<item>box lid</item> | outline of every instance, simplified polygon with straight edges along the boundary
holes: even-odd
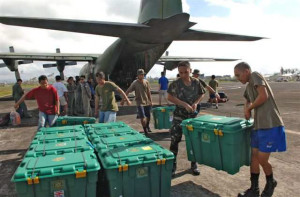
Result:
[[[248,121],[244,119],[237,117],[216,116],[214,115],[205,115],[195,118],[191,119],[187,119],[183,121],[182,122],[182,126],[191,126],[196,128],[207,129],[220,129],[225,131],[223,132],[237,132],[243,129],[248,128],[253,126],[253,120]]]
[[[65,133],[57,132],[59,133],[43,134],[37,134],[34,138],[32,142],[32,144],[36,144],[45,143],[45,142],[50,143],[50,142],[55,143],[61,141],[68,141],[73,139],[73,140],[77,139],[76,140],[88,139],[87,138],[84,132],[73,132]]]
[[[76,178],[80,178],[84,176],[84,172],[90,172],[99,170],[100,166],[98,162],[95,154],[89,151],[88,152],[70,153],[62,155],[51,155],[43,157],[28,157],[23,160],[17,169],[12,179],[13,182],[28,181],[28,179],[34,179],[37,177],[40,179],[68,175],[74,174]]]
[[[137,144],[127,147],[121,147],[113,149],[100,152],[98,154],[105,169],[118,169],[120,170],[119,166],[126,166],[130,168],[131,165],[140,165],[146,163],[156,163],[161,164],[158,162],[163,162],[163,163],[167,160],[175,159],[173,153],[166,149],[155,143],[146,143],[144,144]]]
[[[43,127],[39,129],[38,133],[49,133],[66,132],[71,132],[76,131],[76,132],[80,131],[84,131],[84,127],[81,125],[70,125],[72,126],[68,126],[52,127]]]
[[[84,139],[82,140],[71,140],[67,141],[50,143],[32,144],[29,148],[28,152],[26,153],[25,157],[38,157],[46,155],[51,155],[55,154],[57,155],[67,153],[71,153],[87,151],[93,151],[93,148],[86,142],[88,141]]]
[[[138,144],[152,143],[154,141],[149,138],[148,138],[141,134],[138,133],[134,135],[110,136],[112,137],[99,137],[94,139],[93,142],[97,151],[103,150],[106,149],[113,149],[119,147],[126,147],[131,145]]]

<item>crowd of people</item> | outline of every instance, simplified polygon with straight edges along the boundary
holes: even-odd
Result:
[[[85,76],[76,77],[74,82],[73,77],[69,77],[67,87],[62,82],[60,76],[56,76],[56,81],[53,85],[49,85],[47,77],[43,75],[38,78],[40,86],[31,90],[26,95],[21,87],[22,80],[18,80],[13,89],[13,95],[15,102],[15,108],[21,112],[24,117],[30,117],[24,100],[34,98],[37,100],[39,112],[39,127],[44,127],[46,124],[53,125],[58,115],[69,115],[92,116],[92,106],[95,110],[94,115],[99,118],[99,123],[112,122],[116,122],[118,107],[115,97],[115,92],[119,93],[122,98],[120,105],[124,105],[125,101],[129,106],[131,103],[127,96],[131,92],[135,91],[135,98],[137,109],[137,118],[139,118],[145,134],[152,132],[150,128],[151,110],[153,103],[150,88],[150,84],[145,78],[145,73],[143,69],[137,69],[137,79],[131,83],[129,87],[125,92],[117,85],[113,82],[105,80],[105,75],[102,71],[96,74],[97,85],[93,83],[92,77],[86,81]],[[269,159],[271,152],[282,151],[286,151],[286,140],[284,126],[271,89],[266,80],[258,72],[252,72],[250,67],[247,63],[243,62],[236,65],[234,69],[234,73],[237,79],[242,83],[247,85],[244,95],[245,100],[244,111],[245,119],[250,119],[251,115],[251,111],[254,111],[254,128],[251,135],[251,146],[252,150],[250,174],[251,178],[251,187],[243,193],[238,194],[239,197],[259,196],[259,190],[258,179],[260,172],[259,167],[261,166],[266,176],[266,185],[261,195],[262,197],[272,196],[277,183],[273,176],[273,171]],[[178,64],[178,78],[170,83],[170,84],[163,71],[159,80],[159,103],[161,106],[161,100],[163,96],[167,104],[170,102],[176,105],[170,130],[171,139],[170,150],[175,156],[172,172],[173,177],[176,172],[179,144],[182,138],[182,128],[181,124],[183,120],[196,117],[200,110],[200,103],[204,96],[206,88],[209,93],[211,101],[216,103],[216,108],[218,108],[218,99],[219,97],[217,89],[219,85],[213,74],[208,85],[199,78],[200,71],[196,69],[192,72],[189,62],[184,61]],[[191,171],[193,175],[199,175],[200,171],[195,161],[191,163]]]

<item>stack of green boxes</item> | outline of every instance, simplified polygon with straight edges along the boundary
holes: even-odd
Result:
[[[251,152],[250,145],[250,133],[252,128],[253,122],[247,121],[243,119],[239,118],[221,116],[205,115],[197,118],[184,120],[182,123],[183,132],[186,140],[187,153],[189,161],[195,161],[200,164],[204,164],[219,170],[227,171],[230,174],[238,173],[241,166],[250,164],[250,156]]]
[[[92,124],[96,122],[96,119],[93,117],[82,117],[66,116],[61,116],[57,118],[56,122],[56,126],[64,126],[73,125],[77,125]]]
[[[120,121],[119,123],[111,123],[90,125],[86,125],[88,135],[91,142],[94,145],[101,163],[102,167],[99,178],[99,193],[113,197],[117,197],[121,196],[128,197],[134,196],[153,197],[166,197],[170,196],[171,178],[171,172],[173,164],[174,155],[170,152],[143,135],[129,127]]]
[[[157,107],[152,109],[153,117],[154,121],[154,125],[155,129],[170,129],[172,124],[173,118],[173,113],[175,109],[175,106],[167,106],[165,107]]]
[[[12,178],[12,182],[15,182],[15,187],[19,197],[37,197],[54,196],[91,197],[96,196],[96,191],[98,175],[98,171],[100,168],[97,158],[90,146],[83,127],[84,126],[77,126],[56,127],[48,128],[42,128],[37,133],[29,148],[29,149]]]

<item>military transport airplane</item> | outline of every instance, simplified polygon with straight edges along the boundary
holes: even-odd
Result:
[[[155,63],[163,63],[166,68],[170,70],[176,67],[179,61],[228,61],[228,59],[202,58],[197,58],[162,56],[163,54],[173,41],[253,41],[261,39],[263,37],[257,37],[224,33],[189,29],[196,24],[189,21],[190,15],[182,12],[182,4],[181,0],[141,0],[140,10],[137,24],[111,22],[56,19],[17,17],[0,17],[0,23],[19,26],[74,32],[108,36],[119,37],[116,41],[107,48],[102,55],[86,54],[67,54],[63,53],[55,54],[8,54],[0,53],[0,59],[9,60],[27,59],[38,60],[90,61],[81,68],[80,75],[93,75],[102,70],[112,80],[122,87],[128,86],[136,76],[136,70],[140,68],[144,69],[147,74]]]

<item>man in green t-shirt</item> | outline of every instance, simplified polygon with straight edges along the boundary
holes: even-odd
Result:
[[[118,106],[115,99],[115,95],[114,91],[115,91],[119,92],[122,96],[125,101],[129,104],[127,105],[131,105],[131,103],[128,98],[125,94],[122,89],[121,89],[114,83],[110,81],[105,81],[105,74],[102,72],[96,73],[96,77],[98,85],[96,86],[95,93],[95,117],[96,115],[97,117],[99,112],[99,123],[114,122],[116,121],[116,113],[118,110]],[[100,111],[99,110],[99,101],[101,97],[102,99],[102,105]]]
[[[200,70],[196,69],[195,68],[192,74],[193,77],[199,80],[202,86],[208,90],[210,95],[214,95],[217,99],[220,98],[218,94],[211,86],[206,84],[206,82],[201,79],[200,78]],[[201,107],[200,102],[197,106],[197,110],[199,114]]]
[[[149,125],[150,125],[151,110],[152,104],[152,100],[151,95],[150,86],[149,82],[145,79],[144,80],[145,73],[143,69],[138,69],[137,74],[137,80],[133,81],[129,88],[127,90],[125,94],[128,95],[130,92],[135,91],[135,97],[137,108],[137,116],[141,121],[142,126],[145,134],[147,135],[151,130]],[[124,100],[120,103],[123,104]]]
[[[247,83],[246,89],[244,93],[244,98],[246,99],[244,107],[244,113],[246,120],[250,119],[252,109],[254,112],[254,128],[251,134],[251,165],[250,169],[251,177],[251,187],[244,192],[239,194],[238,197],[259,197],[259,184],[258,184],[260,169],[261,165],[266,176],[266,185],[260,197],[271,197],[278,182],[273,177],[272,165],[269,163],[269,159],[271,152],[279,152],[286,151],[286,138],[284,125],[275,101],[273,93],[269,85],[262,75],[257,72],[252,72],[250,67],[246,62],[241,62],[235,66],[234,71],[235,76],[241,83],[245,84]]]
[[[216,80],[215,79],[215,75],[213,75],[212,74],[211,79],[209,82],[209,86],[217,93],[217,88],[219,85],[218,81]],[[216,104],[216,109],[218,109],[218,99],[215,93],[211,94],[213,93],[210,93],[210,101],[212,104],[214,100]]]
[[[22,79],[18,79],[16,83],[14,85],[12,89],[12,96],[15,101],[15,103],[19,101],[22,96],[24,95],[24,91],[21,85],[22,85]],[[25,102],[23,102],[19,105],[19,109],[16,111],[20,114],[21,118],[25,117],[26,118],[30,118],[32,117],[28,112],[27,106],[26,106]]]

